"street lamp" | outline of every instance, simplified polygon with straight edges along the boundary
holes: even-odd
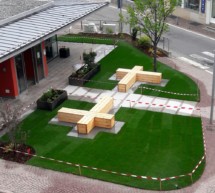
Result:
[[[214,60],[213,71],[212,86],[212,90],[211,105],[210,119],[210,123],[212,126],[213,122],[213,118],[214,104],[214,88],[215,84],[214,86],[215,82],[215,50],[214,53]]]
[[[120,15],[122,15],[122,0],[118,0],[118,7],[120,10]],[[122,32],[122,21],[120,21],[119,26],[119,30],[121,34]]]

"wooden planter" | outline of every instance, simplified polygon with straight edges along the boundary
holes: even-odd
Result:
[[[96,74],[100,71],[100,65],[97,65],[97,66],[85,74],[85,75],[81,77],[72,76],[72,75],[68,77],[70,78],[68,78],[69,80],[69,84],[72,85],[78,86],[82,86],[87,82]]]
[[[39,98],[37,101],[37,107],[38,109],[49,110],[51,111],[61,104],[63,102],[68,99],[67,92],[63,90],[60,90],[58,91],[63,92],[57,97],[59,98],[57,98],[52,102],[41,101]]]

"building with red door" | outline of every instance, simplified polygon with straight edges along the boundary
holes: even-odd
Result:
[[[30,85],[39,83],[44,78],[48,76],[48,67],[47,63],[53,59],[58,55],[57,32],[67,27],[79,19],[101,8],[107,4],[106,2],[95,2],[91,1],[87,3],[82,1],[65,4],[60,3],[58,4],[48,1],[43,1],[29,0],[27,4],[20,0],[2,0],[0,3],[0,9],[5,11],[3,15],[0,14],[0,91],[0,97],[17,97],[22,92],[26,90]],[[12,14],[8,14],[5,7],[9,7],[15,10]],[[16,14],[17,8],[21,10]],[[15,3],[16,7],[13,3]]]

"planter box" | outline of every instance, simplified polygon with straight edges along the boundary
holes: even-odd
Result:
[[[66,58],[70,56],[70,49],[68,48],[60,48],[59,51],[60,58]]]
[[[67,92],[63,90],[58,90],[63,92],[62,93],[62,94],[59,95],[58,98],[57,98],[52,102],[50,103],[45,101],[41,101],[39,98],[37,101],[37,108],[40,109],[47,110],[51,110],[51,111],[61,104],[63,102],[68,99]]]
[[[97,65],[96,67],[91,70],[83,76],[78,78],[78,77],[73,76],[69,76],[69,84],[72,85],[78,86],[82,86],[87,82],[96,74],[100,71],[100,65]]]

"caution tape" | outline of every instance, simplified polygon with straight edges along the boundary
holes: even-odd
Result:
[[[136,87],[136,89],[145,89],[154,91],[159,92],[170,94],[174,95],[185,96],[198,96],[198,94],[186,93],[179,93],[175,92],[167,91],[156,89],[151,88],[142,86],[138,86],[140,87]],[[77,80],[82,81],[96,83],[105,84],[109,84],[116,85],[116,83],[112,82],[108,82],[100,81],[92,80],[84,79],[80,78],[72,77],[73,80]],[[118,81],[116,80],[110,80],[113,81]]]
[[[65,161],[51,158],[37,155],[36,154],[32,154],[28,152],[22,152],[17,150],[9,149],[4,147],[0,147],[0,149],[6,150],[5,149],[21,154],[28,155],[33,157],[37,157],[38,158],[47,160],[52,161],[59,163],[60,163],[77,167],[80,167],[96,171],[100,171],[102,172],[109,173],[117,175],[130,177],[140,179],[152,180],[157,181],[166,181],[178,178],[182,178],[183,177],[192,175],[197,169],[201,164],[203,161],[205,157],[204,155],[202,158],[194,169],[191,173],[175,176],[162,178],[156,177],[146,176],[131,174],[127,173],[123,173],[110,170],[103,169],[95,167],[79,164]]]
[[[128,102],[136,104],[141,104],[153,107],[171,108],[178,109],[191,110],[195,110],[200,111],[201,109],[197,107],[198,108],[190,107],[182,106],[170,105],[160,104],[158,103],[144,102],[136,100],[137,101],[133,100],[129,100],[125,99],[126,100],[120,99],[118,99],[113,97],[113,99],[117,101],[118,100],[122,101],[123,102]],[[74,95],[71,93],[69,93],[70,96],[79,97],[89,98],[94,100],[98,98],[99,96],[94,97],[82,95]]]
[[[149,87],[148,87],[141,86],[137,88],[143,89],[152,90],[153,91],[165,93],[169,94],[186,96],[199,96],[196,94],[182,93],[173,92],[160,90],[158,89],[149,88]]]

